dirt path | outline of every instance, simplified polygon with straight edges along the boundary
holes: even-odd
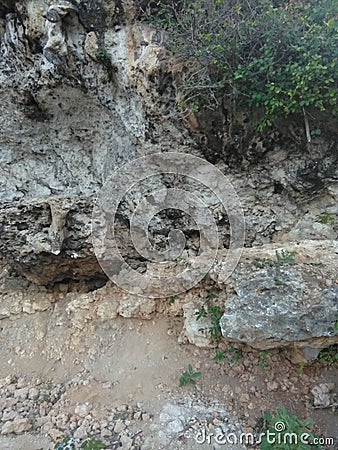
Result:
[[[279,352],[261,353],[243,350],[229,351],[230,347],[221,342],[220,349],[226,358],[220,361],[214,360],[215,349],[203,350],[190,345],[178,345],[177,338],[182,326],[181,319],[157,317],[152,320],[114,319],[83,330],[77,336],[76,344],[69,349],[66,330],[63,344],[58,327],[45,333],[43,341],[34,342],[38,327],[36,323],[47,318],[45,312],[11,321],[3,321],[2,335],[7,343],[2,350],[3,363],[0,370],[2,407],[2,434],[0,438],[0,449],[52,449],[58,436],[74,436],[82,441],[91,433],[106,442],[108,449],[167,449],[244,448],[231,445],[219,445],[213,441],[203,443],[202,431],[206,430],[210,435],[219,432],[228,433],[253,432],[264,411],[271,411],[281,404],[301,417],[311,416],[318,426],[317,431],[324,436],[337,437],[337,416],[330,409],[314,410],[311,406],[311,388],[321,382],[337,382],[335,368],[325,363],[316,363],[303,368],[292,364]],[[194,385],[179,387],[179,376],[188,369],[188,364],[203,374]],[[40,351],[30,352],[35,347]]]

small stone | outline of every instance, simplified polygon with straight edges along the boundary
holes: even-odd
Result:
[[[49,432],[53,427],[52,423],[51,422],[47,417],[46,419],[48,420],[42,425],[41,429],[42,433],[46,434],[50,433]],[[43,419],[45,418],[41,418],[41,420]]]
[[[82,418],[86,417],[91,410],[92,409],[92,405],[87,402],[87,403],[80,404],[76,405],[75,410],[74,409],[75,414]]]
[[[127,411],[127,405],[123,404],[121,406],[120,404],[117,408],[117,411],[122,412]]]
[[[65,413],[58,416],[57,415],[56,425],[59,429],[64,430],[68,427],[69,417],[69,415]]]
[[[268,382],[267,385],[267,390],[270,391],[277,391],[279,387],[279,384],[277,382],[273,381],[272,382]]]
[[[256,425],[256,420],[252,418],[250,418],[247,422],[247,426],[248,426],[252,428],[254,428]]]
[[[311,391],[314,397],[314,406],[328,407],[332,404],[334,403],[334,397],[333,391],[334,387],[334,383],[323,383],[314,387]]]
[[[150,420],[150,415],[147,413],[143,413],[142,416],[142,421],[146,422]]]
[[[10,411],[5,411],[3,414],[2,421],[5,422],[13,420],[16,416],[16,412],[12,410],[8,410]]]
[[[166,429],[169,433],[174,434],[178,433],[184,429],[184,426],[181,420],[177,419],[174,420],[170,422],[166,425]]]
[[[86,52],[92,59],[96,60],[97,58],[98,50],[99,50],[97,34],[92,31],[87,34],[84,47]]]
[[[216,418],[213,420],[213,424],[216,426],[221,427],[224,425],[222,421]]]
[[[39,390],[37,388],[33,387],[29,389],[28,394],[28,398],[32,400],[36,400],[34,399],[38,398],[39,394]]]
[[[126,426],[123,421],[119,419],[116,423],[114,427],[114,432],[118,434],[120,434],[126,427]]]
[[[35,420],[35,424],[36,428],[39,428],[43,426],[47,423],[48,419],[47,417],[37,417]]]
[[[55,428],[53,428],[48,431],[48,435],[50,436],[53,441],[57,441],[58,439],[62,437],[63,433],[59,430]]]
[[[112,436],[111,435],[111,431],[107,428],[102,428],[101,431],[101,437],[103,438]]]
[[[122,435],[120,439],[122,446],[123,449],[128,450],[132,447],[133,441],[130,437],[126,435]]]
[[[7,406],[7,399],[0,399],[0,411],[3,411]]]
[[[239,400],[240,402],[245,403],[249,402],[250,400],[250,396],[248,394],[244,393],[240,395]]]
[[[4,423],[3,428],[2,426],[1,434],[21,433],[30,430],[31,426],[29,419],[25,418],[23,419],[17,419],[13,421],[9,421]]]
[[[86,438],[88,433],[87,428],[81,425],[82,426],[78,427],[74,433],[74,438],[82,440],[82,439]]]
[[[27,389],[29,388],[21,388],[23,389],[19,389],[14,392],[14,397],[20,399],[18,400],[23,400],[27,399],[29,390]]]
[[[20,377],[19,379],[18,377],[17,384],[17,388],[20,389],[25,387],[27,383],[27,381],[24,377]]]

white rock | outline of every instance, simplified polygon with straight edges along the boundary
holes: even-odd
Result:
[[[11,421],[5,422],[2,428],[1,433],[2,434],[21,433],[30,430],[31,426],[30,422],[28,418],[23,418],[25,419],[18,419]]]
[[[128,450],[132,447],[133,440],[128,436],[126,435],[122,435],[120,438],[120,439],[122,446],[123,449]]]
[[[87,402],[85,403],[84,403],[76,405],[75,410],[74,409],[75,414],[79,416],[80,417],[85,418],[92,409],[92,405]]]
[[[81,426],[77,428],[77,429],[74,433],[74,438],[82,440],[80,439],[82,439],[86,438],[88,434],[87,428],[83,426]]]
[[[118,419],[114,427],[114,432],[118,434],[120,434],[126,427],[125,423],[122,420]]]
[[[29,390],[28,388],[21,388],[23,389],[19,389],[14,392],[14,397],[20,399],[18,400],[23,400],[27,399]]]
[[[166,431],[171,434],[178,433],[184,429],[184,426],[181,420],[177,419],[175,419],[167,424],[166,427]]]
[[[37,388],[33,387],[29,389],[28,396],[29,399],[34,400],[39,396],[39,390]]]
[[[13,420],[16,416],[16,412],[12,410],[8,410],[10,411],[5,411],[3,414],[2,421],[5,422]]]

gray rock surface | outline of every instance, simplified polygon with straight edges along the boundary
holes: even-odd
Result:
[[[228,339],[246,343],[253,347],[262,350],[290,345],[303,349],[304,359],[313,359],[317,357],[319,350],[338,341],[336,325],[338,306],[338,287],[336,271],[338,266],[338,251],[337,242],[333,241],[328,245],[309,241],[301,243],[301,254],[297,254],[297,244],[292,250],[276,249],[274,254],[272,248],[269,255],[267,249],[255,249],[256,256],[254,258],[252,250],[242,256],[245,261],[240,263],[231,277],[230,286],[231,294],[225,302],[225,311],[220,323],[223,336]],[[319,251],[322,250],[321,258],[317,259]]]
[[[156,152],[175,151],[198,155],[217,165],[221,171],[229,176],[242,202],[247,222],[247,246],[301,239],[335,239],[337,235],[337,206],[338,202],[336,145],[330,134],[313,139],[310,155],[303,145],[301,129],[289,128],[271,132],[264,138],[249,132],[244,119],[234,118],[235,123],[229,125],[226,115],[219,117],[220,112],[192,114],[184,119],[175,106],[176,94],[175,87],[182,77],[183,66],[171,60],[164,46],[165,36],[154,27],[132,22],[137,15],[137,4],[132,1],[109,2],[25,0],[21,2],[6,2],[1,10],[0,19],[1,142],[0,169],[2,222],[0,252],[22,274],[40,284],[50,285],[65,280],[81,280],[98,276],[100,269],[95,264],[88,240],[90,213],[97,193],[108,176],[122,165],[138,156]],[[208,201],[218,226],[221,245],[226,247],[229,241],[228,223],[221,206]],[[173,226],[173,218],[156,218],[152,228],[153,237],[159,246],[166,244],[169,229]],[[187,247],[190,252],[196,252],[195,228],[186,217],[179,221],[180,228],[189,236]],[[126,253],[134,266],[141,267],[141,260],[128,243]],[[136,200],[136,196],[122,213],[122,220],[128,222]],[[69,223],[73,214],[77,214],[76,227]],[[159,188],[163,183],[157,179],[152,188]],[[62,211],[59,221],[52,212]],[[185,186],[180,179],[176,186]],[[126,241],[125,232],[120,239]]]

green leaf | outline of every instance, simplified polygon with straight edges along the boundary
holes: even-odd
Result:
[[[202,373],[200,372],[196,372],[192,374],[192,378],[196,378],[201,377]]]

